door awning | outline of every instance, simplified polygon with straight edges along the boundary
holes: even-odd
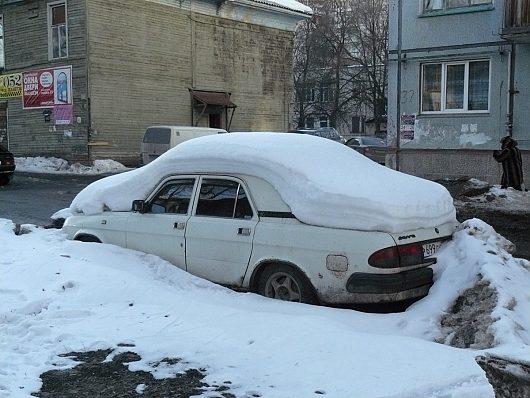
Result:
[[[237,106],[230,100],[231,94],[230,92],[218,91],[190,90],[190,93],[195,101],[202,105],[218,106],[226,108],[236,108]]]

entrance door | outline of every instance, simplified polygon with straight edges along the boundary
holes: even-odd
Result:
[[[209,127],[212,128],[221,128],[221,114],[219,113],[215,113],[217,114],[210,113],[209,116]]]
[[[4,144],[5,147],[8,147],[8,141],[7,143],[8,138],[7,133],[7,102],[0,102],[0,143]]]

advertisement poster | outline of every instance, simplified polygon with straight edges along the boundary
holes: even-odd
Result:
[[[55,105],[53,109],[53,119],[55,125],[69,125],[73,124],[73,105]]]
[[[38,108],[52,108],[56,105],[73,105],[72,100],[72,66],[44,69],[22,73],[23,93],[23,109]]]
[[[13,74],[0,75],[0,99],[6,99],[11,98],[18,97],[22,96],[22,73],[15,73]]]
[[[400,138],[403,140],[413,140],[414,138],[414,128],[416,119],[416,115],[403,115],[401,116],[400,127]]]

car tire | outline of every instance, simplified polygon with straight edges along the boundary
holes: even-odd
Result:
[[[3,186],[9,184],[10,180],[11,180],[10,176],[4,175],[0,175],[0,186]]]
[[[267,297],[286,301],[299,302],[309,304],[317,304],[318,300],[311,284],[305,276],[299,271],[293,267],[282,264],[274,264],[266,267],[259,278],[258,287],[258,294]]]

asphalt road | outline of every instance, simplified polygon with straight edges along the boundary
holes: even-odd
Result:
[[[72,200],[79,191],[92,182],[103,176],[69,175],[64,175],[16,172],[10,184],[6,186],[0,186],[0,218],[5,218],[19,224],[29,223],[47,227],[51,222],[50,216],[59,210],[69,207]]]

